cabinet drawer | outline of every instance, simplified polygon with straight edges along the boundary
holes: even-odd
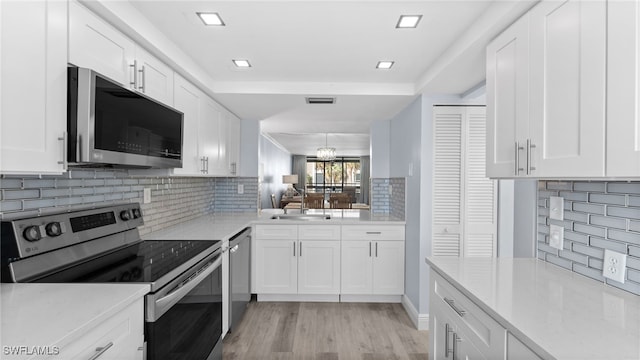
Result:
[[[100,359],[119,359],[123,358],[132,359],[143,359],[143,352],[140,348],[144,345],[144,331],[143,327],[144,319],[144,304],[141,298],[123,310],[96,327],[89,330],[78,339],[60,348],[60,357],[66,359],[87,359],[99,352],[98,348],[102,348],[109,346],[100,357]]]
[[[256,240],[297,240],[298,236],[298,225],[256,225],[255,230],[255,236],[254,236]]]
[[[441,303],[450,310],[451,316],[473,344],[473,345],[490,359],[497,359],[504,358],[506,338],[506,331],[503,327],[444,279],[435,272],[430,272],[435,279],[434,291],[436,296],[432,301],[437,301]]]
[[[301,240],[340,240],[341,236],[341,225],[298,225],[298,238]]]
[[[363,240],[367,241],[384,240],[405,240],[405,227],[402,225],[346,225],[342,227],[342,240]]]

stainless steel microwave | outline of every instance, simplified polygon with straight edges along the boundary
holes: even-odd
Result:
[[[183,121],[183,113],[143,95],[128,89],[90,69],[74,67],[68,67],[68,126],[68,160],[70,166],[160,168],[182,167]]]

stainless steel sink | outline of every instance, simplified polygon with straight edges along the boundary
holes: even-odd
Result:
[[[273,215],[270,219],[277,220],[286,220],[307,221],[318,221],[327,220],[331,219],[331,215],[327,214],[279,214],[277,215]]]

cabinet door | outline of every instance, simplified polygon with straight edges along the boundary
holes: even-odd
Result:
[[[535,177],[552,176],[557,177],[604,176],[605,97],[606,31],[606,1],[580,1],[542,2],[530,11],[530,82],[530,145],[525,147],[525,152],[529,154],[525,162],[525,172]]]
[[[486,177],[510,177],[522,175],[522,170],[519,161],[522,156],[521,143],[525,142],[528,135],[529,111],[528,113],[529,93],[529,17],[525,15],[502,33],[487,46],[487,54],[486,86],[487,92]]]
[[[2,55],[0,78],[0,171],[4,173],[61,173],[66,170],[64,166],[64,144],[62,140],[66,132],[67,40],[67,3],[55,1],[1,1],[0,6],[0,31],[1,35],[0,48]]]
[[[69,63],[78,66],[92,69],[103,75],[128,87],[133,85],[133,68],[135,53],[135,43],[81,5],[75,1],[69,1]]]
[[[240,119],[233,115],[234,114],[229,113],[228,116],[227,139],[227,158],[229,175],[234,176],[238,176],[239,165],[240,157],[240,146],[241,128],[241,124]]]
[[[299,241],[298,262],[298,294],[340,294],[340,241],[316,240]]]
[[[199,120],[199,156],[204,160],[204,168],[203,173],[210,175],[224,175],[219,171],[220,155],[220,145],[221,139],[220,132],[221,110],[219,105],[210,98],[205,96],[201,104],[201,116]]]
[[[373,294],[382,295],[404,295],[404,241],[376,241],[373,246]]]
[[[447,312],[443,309],[439,302],[431,300],[429,311],[430,347],[429,356],[429,360],[452,359],[452,342],[452,335],[454,330],[452,320],[447,316]]]
[[[362,294],[371,294],[373,286],[372,258],[373,252],[373,242],[369,241],[343,241],[341,243],[341,294],[347,294],[351,295]]]
[[[202,94],[191,84],[181,77],[177,76],[175,80],[175,108],[184,113],[183,138],[183,164],[182,168],[175,168],[174,173],[180,175],[202,175],[203,164],[199,156],[199,136],[200,132],[198,128],[199,114],[199,102]]]
[[[173,106],[174,102],[174,73],[171,68],[138,46],[135,50],[136,60],[136,79],[137,90],[152,98],[169,106]]]
[[[256,273],[257,277],[256,290],[259,294],[297,294],[297,240],[258,240],[256,243]]]
[[[607,79],[607,163],[606,175],[620,177],[640,177],[640,118],[637,110],[640,103],[640,90],[637,86],[640,75],[640,3],[636,1],[610,1],[608,5],[608,35],[607,44],[608,48]]]

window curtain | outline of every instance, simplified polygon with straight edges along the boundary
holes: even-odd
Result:
[[[362,156],[360,159],[360,172],[361,176],[360,197],[359,202],[367,204],[371,203],[370,202],[370,156]]]
[[[305,190],[306,188],[305,184],[307,180],[306,177],[306,171],[307,159],[305,155],[293,155],[292,174],[297,174],[298,176],[299,183],[294,186],[297,190]]]

